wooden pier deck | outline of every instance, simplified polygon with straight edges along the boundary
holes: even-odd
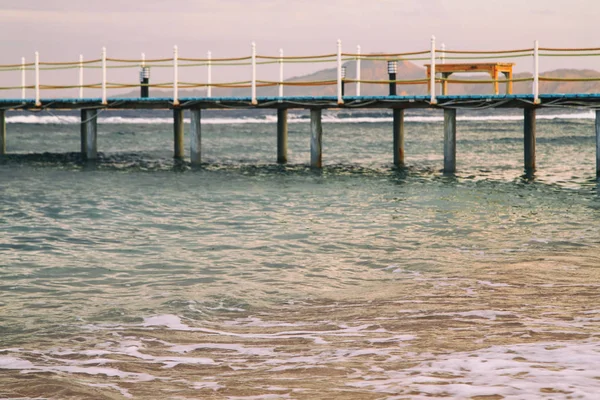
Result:
[[[329,109],[368,109],[453,108],[459,109],[498,108],[580,107],[600,108],[600,93],[583,93],[581,94],[539,94],[537,104],[534,94],[466,95],[437,95],[435,104],[431,103],[430,95],[404,96],[397,95],[383,96],[343,96],[343,103],[339,103],[336,96],[294,96],[272,97],[256,97],[254,103],[252,97],[180,97],[176,106],[173,98],[161,97],[139,98],[107,98],[106,103],[100,98],[41,98],[38,105],[34,99],[0,99],[0,110],[34,110],[53,109],[72,110],[88,108],[107,109],[224,109],[234,108],[249,109],[255,108],[274,109],[310,109],[314,108]]]

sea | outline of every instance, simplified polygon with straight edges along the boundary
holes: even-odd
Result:
[[[84,162],[79,154],[79,113],[52,111],[7,112],[7,155],[0,158],[0,399],[189,399],[266,400],[293,399],[597,399],[600,392],[600,186],[595,170],[594,111],[585,109],[541,109],[537,117],[537,169],[534,175],[523,172],[523,113],[517,110],[459,110],[457,122],[457,173],[443,174],[443,113],[438,110],[406,111],[406,169],[392,166],[392,117],[390,111],[323,111],[323,169],[310,168],[310,116],[304,111],[290,111],[288,164],[276,164],[276,116],[274,111],[230,110],[202,112],[202,166],[193,167],[187,162],[173,161],[173,131],[170,111],[101,111],[98,124],[99,160]]]

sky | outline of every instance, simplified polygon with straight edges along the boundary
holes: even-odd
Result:
[[[250,54],[250,42],[256,42],[258,54],[277,55],[281,47],[287,55],[304,55],[336,52],[336,40],[341,39],[344,52],[353,52],[359,44],[363,53],[380,52],[400,52],[429,49],[431,35],[435,35],[438,44],[444,43],[447,49],[472,50],[494,50],[532,47],[536,38],[542,47],[600,47],[600,34],[598,28],[600,0],[504,0],[500,2],[475,0],[163,0],[104,0],[100,1],[64,0],[0,0],[0,64],[20,63],[22,57],[32,62],[34,52],[39,51],[42,61],[74,61],[82,54],[87,59],[99,58],[102,46],[106,46],[108,57],[138,59],[143,51],[149,58],[172,57],[173,45],[178,45],[180,57],[204,57],[209,49],[215,57],[245,56]],[[542,59],[541,71],[564,67],[600,69],[600,57],[555,57]],[[515,68],[517,72],[532,70],[531,59],[519,59]],[[112,72],[124,80],[126,71]],[[6,77],[0,76],[0,82],[6,84]],[[286,76],[299,71],[287,70]]]

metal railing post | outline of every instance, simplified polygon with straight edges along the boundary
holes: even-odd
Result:
[[[431,36],[431,48],[430,52],[431,57],[430,62],[431,66],[430,67],[430,104],[437,104],[436,96],[435,91],[436,93],[435,82],[436,78],[435,51],[435,36]]]
[[[279,92],[278,94],[281,99],[283,96],[283,67],[283,49],[279,49],[279,68]]]
[[[39,52],[36,51],[35,54],[35,103],[36,107],[41,105],[40,98],[40,85],[39,64]]]
[[[173,49],[173,105],[175,106],[179,105],[178,94],[178,48],[176,44]]]
[[[79,61],[79,97],[80,99],[83,98],[83,55],[80,54]]]
[[[208,98],[212,97],[212,70],[211,72],[212,66],[212,55],[211,51],[208,51],[207,54],[207,96]]]
[[[343,104],[342,91],[342,43],[340,39],[338,39],[337,44],[337,103],[339,104]]]
[[[21,94],[22,100],[25,100],[26,96],[26,87],[25,89],[26,83],[26,76],[25,63],[25,59],[26,58],[22,57],[21,62]]]
[[[360,83],[361,75],[361,49],[360,45],[357,45],[357,49],[356,54],[357,52],[356,65],[356,81],[357,79],[356,86],[356,96],[360,96],[360,91],[361,87]]]
[[[533,86],[534,104],[540,104],[539,93],[539,45],[538,40],[534,40],[534,69]]]
[[[252,70],[251,91],[251,101],[253,105],[257,105],[256,92],[256,46],[255,42],[252,42],[251,47],[251,58]]]
[[[102,57],[101,55],[102,62],[102,104],[105,105],[107,104],[107,96],[106,91],[107,81],[106,77],[107,73],[106,56],[106,47],[102,47]]]

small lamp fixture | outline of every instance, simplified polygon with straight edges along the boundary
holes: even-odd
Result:
[[[396,74],[397,72],[397,62],[395,61],[389,61],[387,62],[388,74]]]

